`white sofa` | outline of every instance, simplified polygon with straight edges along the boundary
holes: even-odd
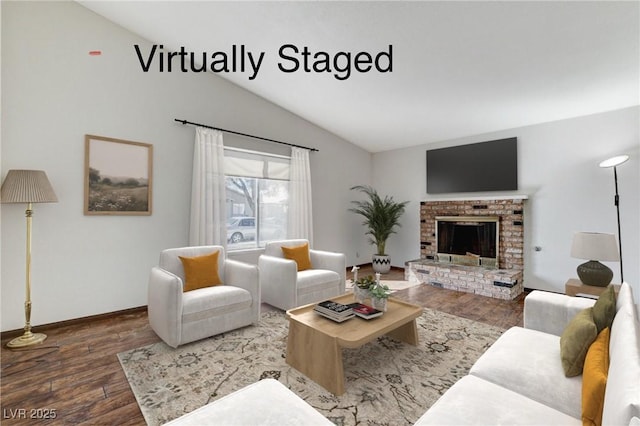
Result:
[[[594,300],[538,291],[534,291],[525,298],[524,327],[513,327],[504,333],[476,362],[468,374],[455,384],[418,420],[417,425],[455,425],[478,424],[531,425],[547,424],[560,425],[581,425],[582,376],[566,378],[562,367],[560,352],[560,336],[565,327],[578,311],[594,305]],[[616,313],[611,329],[609,349],[610,360],[603,414],[603,425],[629,425],[634,417],[640,417],[640,326],[630,286],[623,282],[616,303]]]
[[[513,327],[505,332],[478,360],[467,375],[457,382],[417,421],[416,425],[581,425],[581,376],[566,378],[562,369],[560,351],[560,336],[566,325],[578,311],[594,305],[594,300],[538,291],[534,291],[525,298],[524,327]],[[603,416],[603,425],[622,426],[640,426],[640,327],[629,284],[623,283],[617,300],[616,313],[611,329],[610,346],[610,361]],[[175,420],[171,425],[211,424],[235,424],[252,425],[273,424],[284,406],[279,424],[285,424],[288,419],[306,419],[301,424],[325,424],[323,417],[287,388],[269,383],[255,388],[247,387],[251,393],[241,390]],[[254,392],[266,385],[274,387],[272,391]],[[239,424],[231,413],[244,416]]]

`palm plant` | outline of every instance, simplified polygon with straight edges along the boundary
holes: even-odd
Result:
[[[363,225],[367,226],[370,243],[376,246],[378,255],[386,255],[385,250],[386,242],[390,235],[396,233],[395,226],[401,226],[399,219],[403,214],[408,201],[400,202],[393,201],[393,197],[387,196],[383,199],[378,195],[377,191],[369,186],[358,185],[350,188],[365,193],[369,198],[364,201],[352,201],[355,207],[348,210],[364,217]]]

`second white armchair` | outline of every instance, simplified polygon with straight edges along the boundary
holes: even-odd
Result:
[[[310,268],[298,271],[298,266],[295,260],[287,259],[283,253],[282,247],[289,248],[297,248],[309,243],[306,239],[286,240],[267,243],[264,254],[260,256],[259,261],[261,296],[262,301],[283,310],[287,310],[302,305],[318,302],[345,293],[346,265],[345,254],[309,249]]]

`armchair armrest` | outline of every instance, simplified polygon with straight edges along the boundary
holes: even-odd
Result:
[[[297,280],[297,266],[296,261],[277,257],[265,255],[261,255],[258,259],[260,288],[262,293],[262,298],[264,302],[277,306],[295,306],[296,302]]]
[[[596,300],[536,290],[530,293],[525,299],[524,312],[524,327],[560,336],[568,323],[579,311],[594,305]]]
[[[260,297],[259,274],[258,266],[239,261],[229,259],[225,259],[225,280],[224,284],[242,288],[248,291],[252,294],[253,300],[260,304]]]
[[[334,271],[340,275],[341,281],[341,293],[344,293],[345,289],[346,273],[346,257],[343,253],[339,253],[316,250],[310,250],[310,258],[314,269],[324,269]]]
[[[177,347],[181,341],[181,328],[182,306],[183,284],[181,279],[175,275],[165,270],[158,267],[153,267],[151,271],[148,286],[148,314],[149,322],[153,330],[166,342],[173,347]]]

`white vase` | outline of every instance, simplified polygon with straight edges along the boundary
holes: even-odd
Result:
[[[380,298],[372,297],[371,301],[372,303],[372,307],[381,311],[386,312],[387,310],[387,298]]]
[[[360,303],[364,303],[366,299],[370,298],[369,290],[367,289],[363,289],[359,287],[355,284],[353,288],[354,292],[354,298],[356,302]]]
[[[372,264],[374,271],[382,274],[387,273],[390,271],[391,266],[390,255],[382,255],[374,254],[372,260]]]

